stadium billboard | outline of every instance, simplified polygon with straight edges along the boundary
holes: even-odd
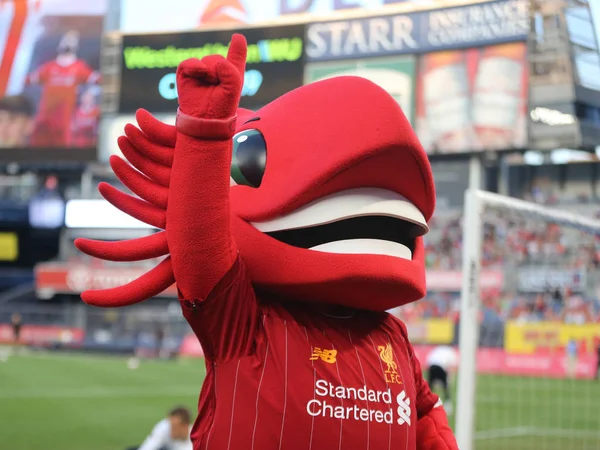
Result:
[[[59,2],[41,1],[0,2],[0,79],[0,160],[18,161],[45,160],[79,160],[83,161],[95,159],[100,114],[101,78],[99,74],[101,38],[107,1],[85,2],[74,0],[64,0]]]
[[[525,149],[527,145],[528,86],[526,58],[526,48],[524,43],[511,43],[502,45],[426,54],[420,58],[417,79],[416,130],[427,153],[458,153],[494,150]]]
[[[338,17],[361,13],[367,8],[371,14],[388,13],[404,13],[422,9],[441,8],[451,6],[478,3],[487,0],[429,0],[425,2],[421,0],[254,0],[171,0],[167,3],[163,0],[121,0],[120,31],[128,33],[167,32],[219,27],[224,25],[257,24],[280,22],[290,20],[312,20],[321,16]]]
[[[232,31],[208,31],[171,34],[137,35],[124,35],[119,106],[119,113],[130,113],[139,108],[144,108],[154,113],[166,112],[171,113],[177,110],[177,98],[175,70],[180,62],[191,57],[201,57],[211,54],[226,54]],[[255,109],[264,105],[287,92],[302,85],[304,65],[304,25],[291,25],[285,26],[247,29],[243,31],[248,41],[248,53],[246,71],[240,107]]]
[[[81,328],[45,325],[32,325],[24,325],[20,339],[23,344],[31,345],[35,346],[48,347],[58,344],[73,346],[77,346],[83,342],[85,338],[85,331]],[[0,344],[12,344],[14,341],[14,334],[11,326],[7,324],[0,324]]]
[[[517,354],[508,352],[503,349],[479,348],[476,355],[477,372],[481,374],[535,377],[558,379],[564,379],[571,376],[568,372],[568,364],[566,364],[564,355],[559,352],[535,352],[527,354]],[[578,356],[574,370],[574,376],[579,379],[594,379],[596,366],[595,355],[591,353],[586,353]],[[427,361],[429,354],[437,347],[430,345],[415,345],[414,350],[417,357],[420,361]]]
[[[527,147],[528,123],[528,79],[526,42],[529,31],[529,2],[525,0],[502,0],[435,10],[307,24],[305,81],[313,81],[324,75],[358,75],[371,79],[396,97],[420,137],[425,149],[430,153],[467,153],[491,150],[523,149]]]
[[[52,298],[57,294],[65,294],[78,295],[87,290],[94,289],[108,289],[117,287],[130,282],[141,276],[148,271],[149,267],[143,264],[122,264],[118,267],[114,265],[91,266],[83,261],[55,261],[36,264],[35,270],[35,284],[38,297],[44,299]],[[177,297],[177,292],[174,285],[157,296],[161,297]]]
[[[585,292],[587,285],[587,271],[583,268],[554,267],[542,266],[527,266],[520,267],[517,276],[517,285],[519,292],[528,293],[544,293],[558,289],[562,291],[566,290],[579,293]]]
[[[563,349],[568,345],[570,341],[575,341],[578,345],[578,351],[582,353],[595,353],[597,347],[597,343],[600,342],[600,324],[594,323],[572,324],[559,324],[552,322],[525,323],[518,321],[507,321],[505,328],[505,343],[504,347],[507,352],[515,354],[530,354],[539,351],[546,351]]]
[[[436,10],[314,23],[307,26],[306,51],[308,61],[317,61],[405,54],[419,54],[443,50],[477,47],[517,41],[526,41],[529,31],[529,2],[525,0],[500,0],[480,4]]]

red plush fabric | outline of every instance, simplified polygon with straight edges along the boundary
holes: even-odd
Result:
[[[184,314],[202,343],[209,358],[217,358],[217,347],[225,350],[226,360],[209,366],[200,402],[199,421],[208,430],[218,423],[214,442],[231,442],[234,412],[226,398],[239,387],[240,402],[252,412],[242,416],[239,426],[248,428],[261,400],[279,420],[281,410],[262,392],[287,394],[288,358],[294,373],[308,383],[293,383],[289,394],[314,399],[316,370],[325,379],[340,379],[339,365],[347,383],[384,386],[405,418],[381,429],[386,433],[371,434],[367,426],[366,441],[390,443],[393,435],[403,448],[426,450],[457,450],[444,410],[433,406],[437,400],[424,379],[403,325],[378,312],[365,313],[376,321],[363,331],[365,311],[357,311],[348,329],[335,317],[323,319],[320,314],[325,307],[311,307],[290,301],[333,303],[380,312],[424,297],[425,273],[423,239],[417,237],[412,260],[376,255],[333,254],[293,247],[260,232],[252,223],[267,221],[292,212],[327,195],[350,189],[369,187],[390,190],[407,198],[429,221],[435,206],[434,184],[428,159],[396,101],[378,86],[362,78],[344,77],[315,83],[293,91],[256,112],[238,109],[247,50],[243,36],[235,35],[227,58],[216,56],[184,61],[176,71],[180,109],[188,118],[174,127],[159,122],[143,110],[136,114],[139,129],[129,124],[118,144],[131,166],[116,156],[110,162],[117,176],[138,197],[134,197],[102,183],[99,191],[120,210],[162,230],[152,236],[116,243],[77,240],[76,245],[84,252],[107,260],[128,261],[165,257],[154,269],[123,287],[102,291],[86,291],[82,296],[85,302],[100,306],[124,306],[155,296],[177,281]],[[230,186],[233,131],[259,130],[266,143],[266,169],[259,187]],[[325,344],[340,360],[324,370],[313,354]],[[230,124],[236,115],[236,129],[215,135],[200,129],[215,119]],[[327,421],[321,421],[321,442],[342,442],[343,429],[333,432]],[[310,425],[305,407],[291,397],[290,411]],[[283,443],[283,427],[275,434],[269,427],[262,428],[263,440]],[[263,392],[259,390],[267,360],[272,380]],[[208,435],[196,427],[196,447]],[[231,418],[222,415],[214,422],[216,411],[230,411]],[[287,427],[295,446],[294,428]],[[312,440],[312,432],[300,436]],[[349,435],[358,428],[345,428]],[[216,396],[218,371],[220,391]],[[253,430],[245,434],[254,440]],[[405,370],[413,372],[404,379]]]
[[[167,238],[172,259],[174,272],[180,294],[184,298],[204,299],[232,265],[236,258],[237,254],[230,227],[229,185],[231,156],[231,136],[218,140],[188,136],[185,129],[177,133],[175,153],[172,168],[172,178],[178,181],[170,184],[167,211]],[[193,118],[209,120],[226,119],[235,116],[241,93],[246,56],[246,46],[244,37],[237,35],[232,41],[227,59],[217,55],[204,58],[186,60],[177,68],[177,82],[181,112]]]
[[[397,102],[378,86],[365,79],[356,77],[340,77],[305,86],[289,93],[255,113],[259,120],[242,125],[241,129],[258,129],[265,138],[267,149],[267,168],[260,187],[234,186],[231,190],[231,203],[236,239],[251,272],[254,283],[267,290],[282,293],[297,300],[335,303],[347,306],[383,310],[423,298],[425,294],[425,270],[422,242],[418,239],[412,261],[384,256],[346,255],[316,252],[288,246],[258,231],[247,223],[265,221],[290,212],[325,195],[353,188],[374,187],[401,193],[420,209],[427,220],[432,216],[435,203],[433,178],[427,156]]]
[[[452,431],[449,426],[446,414],[442,407],[436,407],[418,421],[417,428],[417,450],[458,450],[458,446]]]

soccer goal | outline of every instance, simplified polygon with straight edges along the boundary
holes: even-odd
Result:
[[[600,207],[582,213],[581,206],[570,211],[568,207],[551,208],[483,191],[466,191],[463,225],[462,289],[460,302],[459,363],[455,425],[460,450],[600,450],[600,382],[597,377],[600,346],[600,221],[593,218]]]

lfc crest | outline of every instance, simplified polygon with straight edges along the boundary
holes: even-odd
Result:
[[[398,369],[397,364],[394,359],[394,355],[392,347],[389,341],[386,346],[378,346],[379,351],[381,360],[387,365],[387,369],[385,371],[385,378],[387,383],[394,384],[403,384],[399,376],[397,370]]]

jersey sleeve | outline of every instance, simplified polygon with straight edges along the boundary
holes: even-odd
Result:
[[[416,393],[416,404],[417,414],[419,419],[426,415],[435,407],[441,404],[439,397],[431,391],[430,387],[423,375],[421,365],[408,338],[408,333],[405,325],[398,319],[394,318],[401,328],[401,332],[405,339],[408,347],[410,361],[413,371]]]
[[[205,299],[185,299],[181,300],[184,315],[201,344],[206,358],[218,362],[222,362],[250,355],[254,348],[254,344],[259,328],[259,321],[260,311],[254,290],[246,266],[239,255],[231,268],[212,290]]]
[[[93,73],[93,71],[85,62],[81,61],[80,61],[77,67],[77,72],[76,77],[79,85],[80,84],[87,83],[88,80]]]
[[[27,76],[27,84],[42,84],[46,83],[50,73],[53,62],[47,62],[42,65],[36,69]]]
[[[150,434],[143,443],[137,450],[163,450],[168,443],[170,431],[167,422],[161,421],[155,426]]]

